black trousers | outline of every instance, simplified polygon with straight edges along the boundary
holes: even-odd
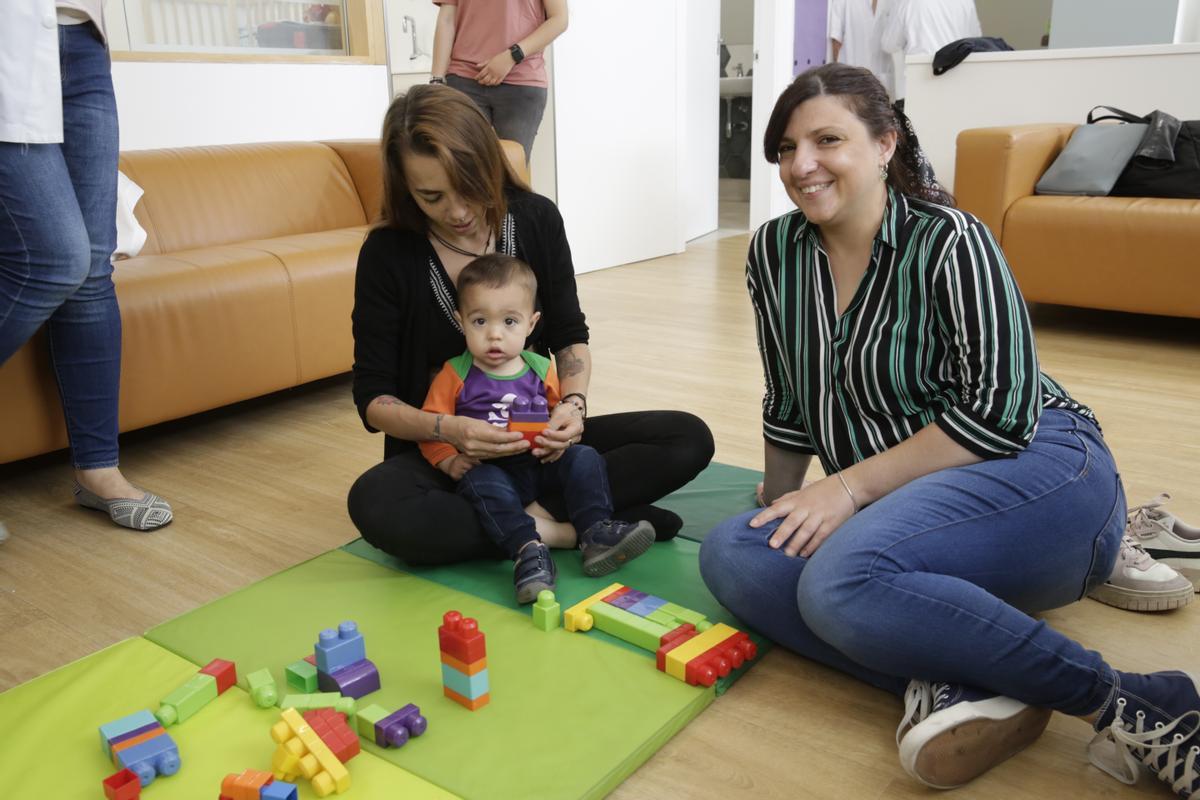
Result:
[[[469,502],[456,493],[455,481],[428,463],[416,449],[385,460],[359,477],[348,494],[349,515],[366,542],[413,566],[431,566],[484,558],[499,559],[507,557],[482,529]],[[691,414],[674,411],[644,411],[589,417],[581,442],[598,450],[605,458],[616,517],[624,519],[639,515],[639,510],[690,482],[711,460],[714,448],[711,432],[702,420]],[[568,519],[562,496],[557,494],[538,498],[542,505],[559,520]]]

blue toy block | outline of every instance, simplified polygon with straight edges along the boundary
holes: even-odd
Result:
[[[468,676],[449,665],[442,663],[443,684],[470,701],[475,699],[489,692],[488,669],[484,669],[474,675]]]
[[[610,604],[623,610],[627,610],[643,600],[648,596],[647,594],[636,590],[631,589],[610,601]]]
[[[274,780],[273,782],[261,788],[259,796],[260,800],[297,800],[298,796],[298,790],[295,784],[278,780]]]
[[[349,621],[341,622],[336,631],[332,629],[321,630],[319,640],[315,645],[316,666],[319,671],[329,674],[362,660],[366,659],[365,641],[358,631],[356,623]]]
[[[177,773],[181,766],[178,747],[165,729],[160,735],[134,746],[118,752],[119,765],[129,769],[137,775],[143,787],[147,786],[158,776],[168,776]]]
[[[662,598],[651,595],[646,597],[627,609],[631,613],[641,617],[647,617],[662,606],[666,604],[666,600]]]
[[[143,731],[159,726],[158,720],[146,709],[100,726],[99,730],[103,752],[107,758],[112,759],[111,744],[113,740],[135,731]]]

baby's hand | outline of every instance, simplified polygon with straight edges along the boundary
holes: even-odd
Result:
[[[479,464],[478,460],[472,459],[462,454],[457,454],[442,461],[437,465],[439,469],[456,481],[461,480],[465,473]]]

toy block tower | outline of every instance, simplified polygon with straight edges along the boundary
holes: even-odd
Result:
[[[476,620],[463,617],[460,612],[452,610],[446,613],[438,630],[441,664],[445,696],[473,711],[489,703],[490,697],[484,633],[479,631]]]
[[[331,629],[322,630],[315,646],[315,656],[318,688],[323,692],[337,692],[347,697],[360,698],[380,688],[380,677],[375,665],[365,657],[365,641],[352,620],[340,623],[337,630]]]
[[[547,427],[549,420],[549,416],[546,398],[537,395],[531,400],[523,396],[518,396],[513,399],[509,409],[509,421],[507,430],[520,432],[527,441],[533,446],[535,437],[541,434]]]
[[[106,756],[112,760],[114,766],[127,769],[135,774],[142,787],[148,786],[157,776],[169,776],[179,771],[181,764],[178,748],[161,723],[146,709],[102,725],[99,729],[102,747]],[[119,782],[119,773],[114,777],[114,784]]]

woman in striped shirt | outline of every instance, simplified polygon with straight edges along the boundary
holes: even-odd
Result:
[[[922,159],[910,128],[898,122],[883,88],[868,70],[831,63],[800,75],[778,99],[763,144],[797,210],[764,224],[753,236],[746,269],[767,386],[763,401],[766,508],[732,517],[708,535],[701,552],[701,575],[719,600],[754,627],[797,652],[906,697],[906,713],[898,734],[902,765],[915,777],[937,788],[961,785],[1035,740],[1054,709],[1084,718],[1118,747],[1094,748],[1093,763],[1127,778],[1134,758],[1104,760],[1102,751],[1152,759],[1174,751],[1170,780],[1200,789],[1197,765],[1183,758],[1200,737],[1200,689],[1186,673],[1126,674],[1028,614],[1072,603],[1109,576],[1120,545],[1126,508],[1120,478],[1091,412],[1040,370],[1024,300],[990,231],[934,184],[922,182]],[[814,454],[828,477],[802,486]]]

